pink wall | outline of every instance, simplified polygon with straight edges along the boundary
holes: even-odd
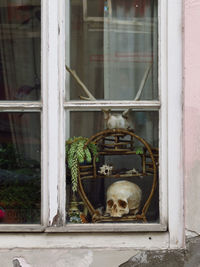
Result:
[[[184,21],[185,31],[184,44],[185,42],[184,53],[184,121],[185,161],[185,178],[186,206],[186,228],[200,232],[200,167],[200,0],[185,0],[185,16]]]

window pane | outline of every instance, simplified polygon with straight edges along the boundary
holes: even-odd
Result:
[[[158,174],[157,170],[158,164],[158,112],[149,112],[130,111],[129,118],[133,123],[133,129],[127,130],[117,128],[104,130],[105,123],[102,112],[76,111],[66,111],[67,122],[70,121],[70,125],[66,125],[66,129],[70,129],[70,138],[66,137],[66,156],[67,210],[67,223],[94,222],[136,222],[141,223],[144,219],[140,217],[143,211],[148,222],[159,222],[159,205]],[[110,198],[110,189],[115,197],[111,210],[108,211],[108,202]],[[93,141],[88,143],[89,155],[83,144],[93,135]],[[114,211],[114,205],[117,205]],[[113,188],[117,185],[117,189]],[[133,198],[133,201],[128,201]],[[96,213],[99,213],[96,218]]]
[[[40,193],[41,185],[40,154],[41,149],[40,140],[40,113],[0,113],[0,222],[3,223],[23,224],[28,223],[40,223],[40,215],[41,195]]]
[[[40,100],[40,71],[41,55],[40,57],[41,49],[41,21],[40,14],[41,16],[40,0],[30,0],[18,1],[9,0],[5,1],[0,1],[0,100]]]
[[[88,0],[87,3],[87,16],[90,17],[103,17],[104,15],[104,1],[100,0]]]
[[[117,100],[154,100],[158,99],[158,35],[157,0],[131,0],[83,1],[70,1],[71,18],[70,19],[70,42],[67,41],[66,50],[66,54],[71,56],[66,58],[66,63],[71,69],[75,70],[78,76],[96,99]],[[72,100],[79,99],[79,95],[86,96],[82,89],[71,76],[69,85],[67,85],[67,98]]]

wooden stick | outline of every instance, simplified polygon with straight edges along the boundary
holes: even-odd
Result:
[[[138,101],[141,95],[147,79],[151,68],[152,66],[152,64],[150,64],[150,65],[145,72],[145,73],[142,80],[138,91],[135,97],[134,101]]]
[[[66,69],[72,76],[74,78],[84,91],[88,97],[89,98],[83,97],[80,96],[80,98],[85,100],[92,101],[96,101],[96,97],[95,99],[93,95],[92,95],[84,84],[77,75],[75,71],[70,69],[66,64],[65,68],[66,66]]]
[[[74,70],[71,70],[66,64],[66,69],[72,76],[74,78],[84,91],[88,97],[86,97],[80,96],[81,99],[89,101],[96,101],[96,99],[90,92],[83,82],[80,79]],[[135,97],[134,101],[138,101],[141,95],[145,84],[149,74],[150,70],[152,66],[152,64],[150,64],[150,65],[145,72],[142,80],[138,91]],[[128,110],[126,110],[123,112],[124,114],[128,112]]]

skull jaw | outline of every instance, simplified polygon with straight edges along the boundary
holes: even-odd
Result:
[[[106,215],[110,215],[108,216],[116,218],[121,218],[123,216],[128,214],[129,212],[129,210],[118,211],[111,209],[107,209],[106,211]]]
[[[110,216],[116,218],[120,218],[125,214],[112,213],[111,212]]]

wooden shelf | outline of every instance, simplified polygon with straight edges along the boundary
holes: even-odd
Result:
[[[105,175],[95,175],[97,176],[92,175],[82,176],[82,174],[80,171],[80,178],[81,180],[88,179],[96,179],[103,178],[107,179],[114,178],[130,178],[135,177],[148,176],[148,173],[144,173],[128,174],[115,174],[107,176]]]
[[[158,150],[153,148],[151,149],[150,145],[142,138],[138,136],[134,133],[130,131],[123,129],[114,129],[110,130],[105,130],[98,133],[94,135],[89,139],[85,145],[86,146],[91,143],[95,143],[99,148],[98,156],[115,155],[123,156],[124,155],[137,155],[141,157],[141,165],[140,172],[132,173],[126,173],[132,170],[124,168],[116,169],[112,171],[113,173],[109,175],[100,175],[98,171],[99,166],[96,163],[96,157],[93,158],[93,165],[89,164],[85,166],[79,166],[78,183],[78,191],[80,196],[88,210],[91,216],[91,222],[97,223],[100,222],[118,222],[133,221],[142,220],[143,222],[147,222],[146,215],[148,209],[156,188],[157,180],[157,166],[158,158],[157,161],[154,157],[154,153],[158,156]],[[146,176],[152,176],[151,184],[151,188],[139,212],[140,213],[135,215],[133,214],[128,215],[121,218],[102,216],[95,208],[87,196],[84,190],[83,181],[88,179],[94,181],[98,179],[115,179],[132,178],[133,180],[137,177],[143,177]],[[134,149],[134,141],[135,139],[140,142],[143,149],[143,154],[138,154]],[[109,142],[109,148],[111,144],[114,147],[110,149],[106,147],[108,140]],[[120,149],[117,147],[122,145],[123,148],[125,145],[125,149]],[[121,142],[123,137],[125,142]]]

